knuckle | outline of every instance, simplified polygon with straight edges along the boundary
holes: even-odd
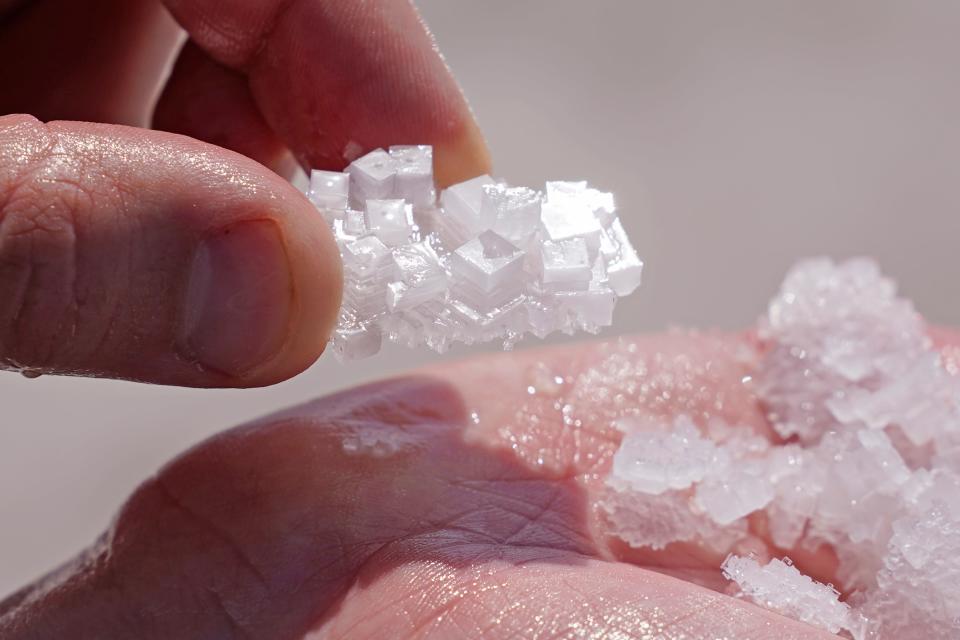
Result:
[[[72,217],[58,206],[42,206],[36,202],[21,202],[18,195],[0,210],[0,297],[5,301],[0,316],[0,353],[7,366],[32,368],[45,366],[53,358],[60,327],[68,326],[69,317],[75,307],[72,289],[75,279],[72,261],[76,239]]]
[[[0,301],[0,367],[42,369],[57,364],[65,349],[69,349],[71,333],[77,325],[78,307],[76,293],[77,212],[91,196],[81,183],[68,175],[58,175],[56,154],[41,152],[21,159],[12,172],[7,164],[7,173],[0,184]]]

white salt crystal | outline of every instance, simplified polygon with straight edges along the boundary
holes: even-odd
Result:
[[[774,486],[769,482],[766,466],[762,460],[742,460],[717,472],[709,474],[706,480],[698,485],[696,491],[696,501],[700,508],[720,525],[726,525],[765,507],[774,498]]]
[[[723,562],[722,569],[724,576],[737,584],[745,597],[766,608],[835,633],[853,626],[850,608],[839,600],[839,593],[832,586],[821,584],[804,575],[788,560],[773,559],[763,567],[753,559],[731,555]]]
[[[405,201],[400,199],[392,199],[386,200],[368,199],[365,204],[364,219],[366,229],[377,237],[388,246],[398,246],[408,242],[412,227],[412,211]]]
[[[880,428],[898,425],[915,444],[923,444],[946,425],[960,424],[960,397],[956,381],[946,379],[927,338],[921,320],[909,301],[897,297],[894,283],[881,275],[874,262],[862,259],[836,264],[826,258],[801,262],[789,272],[778,295],[771,303],[760,333],[771,345],[755,378],[762,398],[771,410],[774,428],[785,437],[796,435],[805,442],[815,442],[827,431],[845,426]],[[911,391],[919,386],[927,390],[921,397]]]
[[[345,174],[314,171],[309,196],[331,224],[344,263],[344,291],[340,323],[333,338],[335,354],[343,358],[372,356],[384,339],[410,346],[422,344],[441,352],[457,341],[468,344],[500,340],[506,349],[528,332],[541,338],[555,332],[598,331],[612,323],[615,302],[639,285],[642,265],[617,218],[612,195],[588,187],[586,183],[548,183],[546,201],[541,191],[494,182],[489,176],[480,176],[445,189],[437,200],[433,185],[431,147],[419,145],[379,149],[353,161]]]
[[[611,245],[615,247],[615,252],[610,256],[606,267],[609,285],[618,296],[625,296],[631,294],[640,286],[643,264],[630,242],[619,219],[615,217],[607,230],[607,236],[611,241]]]
[[[381,347],[381,334],[362,327],[339,327],[333,334],[332,343],[336,353],[343,359],[352,359],[366,357],[378,352]]]
[[[746,521],[742,520],[725,527],[720,526],[707,516],[697,510],[691,502],[689,491],[670,490],[656,495],[610,487],[601,504],[608,521],[618,537],[632,547],[659,550],[674,542],[699,542],[719,554],[727,553],[736,543],[747,535]]]
[[[311,172],[308,194],[309,198],[313,204],[323,211],[342,211],[347,208],[349,199],[349,175],[337,172],[315,170]]]
[[[452,186],[441,192],[440,200],[443,212],[440,217],[449,219],[451,227],[456,230],[462,241],[474,236],[491,227],[494,220],[481,217],[481,208],[484,186],[495,184],[489,176],[484,175]]]
[[[560,330],[570,333],[580,329],[595,334],[600,328],[612,325],[614,307],[617,299],[616,295],[610,288],[592,281],[587,291],[560,291],[554,294],[553,299],[555,304],[567,314],[568,321]]]
[[[524,246],[536,233],[541,214],[542,195],[535,190],[524,187],[511,187],[501,184],[487,184],[482,186],[482,192],[479,217],[490,225],[492,229],[519,246]]]
[[[591,263],[586,242],[580,237],[557,242],[549,241],[542,243],[539,252],[539,264],[542,280],[544,284],[560,290],[566,289],[583,290],[587,289],[593,276]]]
[[[507,239],[492,231],[488,230],[456,249],[452,256],[452,265],[454,273],[477,286],[484,292],[488,292],[519,278],[522,272],[524,255],[522,251]]]
[[[696,426],[687,417],[679,417],[672,427],[665,430],[657,426],[650,429],[639,428],[626,434],[613,458],[611,480],[632,490],[650,494],[659,494],[669,489],[684,489],[704,478],[712,468],[726,463],[717,447],[711,440],[702,437]]]
[[[876,580],[878,585],[866,593],[863,611],[868,621],[868,627],[875,637],[909,640],[944,640],[956,638],[960,632],[960,514],[941,502],[924,509],[918,507],[894,523],[894,532]]]
[[[384,150],[378,149],[359,158],[351,163],[346,170],[350,177],[351,189],[350,188],[351,202],[356,208],[362,208],[363,203],[369,199],[389,199],[394,197],[398,164],[396,160]]]
[[[616,211],[613,194],[589,188],[586,181],[552,181],[546,183],[546,196],[548,201],[557,202],[564,200],[581,202],[589,209],[603,226],[607,227],[617,218],[615,214]]]
[[[555,242],[575,238],[580,238],[584,240],[592,255],[599,251],[602,229],[599,222],[587,205],[577,200],[570,200],[565,199],[557,201],[546,200],[541,206],[541,221],[544,232],[544,237]]]
[[[413,207],[427,207],[432,205],[436,198],[433,180],[432,157],[432,147],[425,145],[391,146],[388,153],[395,162],[396,173],[395,182],[395,190],[391,197],[407,200]]]

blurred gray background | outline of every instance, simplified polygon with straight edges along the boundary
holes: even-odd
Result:
[[[960,207],[960,3],[947,0],[884,2],[872,0],[739,1],[419,0],[419,4],[486,131],[499,175],[517,184],[584,178],[616,193],[625,224],[647,264],[646,283],[635,297],[620,304],[614,334],[680,325],[738,327],[755,319],[791,262],[810,254],[874,255],[931,320],[960,324],[960,301],[956,300]],[[342,366],[326,356],[303,376],[271,388],[247,391],[198,391],[49,377],[33,380],[0,373],[0,595],[72,555],[101,531],[126,494],[173,455],[207,435],[280,406],[433,359],[432,354],[392,349],[374,360]]]

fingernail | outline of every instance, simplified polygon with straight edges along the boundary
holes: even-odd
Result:
[[[269,220],[255,220],[235,223],[213,232],[199,246],[194,256],[182,316],[180,335],[180,347],[185,356],[195,360],[202,366],[233,376],[241,376],[265,362],[280,351],[286,339],[292,305],[292,278],[284,244],[277,224]]]

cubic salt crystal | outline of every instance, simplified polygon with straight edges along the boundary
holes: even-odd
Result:
[[[375,331],[369,331],[362,327],[340,328],[334,332],[332,342],[335,350],[342,358],[347,359],[363,358],[377,353],[381,347],[381,334]]]
[[[524,246],[536,232],[541,215],[541,194],[532,189],[524,187],[511,187],[501,184],[484,184],[482,188],[479,217],[486,224],[490,224],[492,229],[519,246]]]
[[[385,265],[390,255],[390,249],[377,236],[365,236],[345,246],[343,250],[342,257],[345,269],[350,273],[354,273],[361,277],[371,274]]]
[[[584,240],[592,256],[599,252],[602,229],[599,222],[587,206],[576,200],[559,199],[554,201],[548,200],[541,205],[542,224],[546,239],[556,242],[574,238],[580,238]]]
[[[452,261],[455,276],[460,276],[479,287],[483,291],[488,292],[506,283],[510,280],[519,278],[523,268],[524,256],[520,249],[494,231],[485,231],[474,239],[466,243],[453,252]]]
[[[411,203],[415,208],[432,206],[436,198],[433,180],[432,161],[432,147],[425,145],[408,145],[404,146],[391,146],[388,153],[395,162],[396,172],[394,197],[404,199]]]
[[[483,196],[483,187],[487,185],[493,185],[494,181],[489,176],[483,175],[449,187],[441,193],[440,201],[444,212],[443,217],[449,220],[458,233],[466,237],[475,236],[493,225],[493,219],[481,217],[481,208]]]
[[[364,219],[366,229],[371,232],[387,245],[392,246],[397,246],[407,242],[411,233],[413,224],[412,215],[412,208],[402,199],[379,200],[375,199],[368,199],[365,204]]]
[[[410,346],[424,344],[441,351],[458,342],[470,344],[500,339],[506,349],[528,332],[543,338],[554,332],[598,331],[611,323],[617,297],[637,287],[642,265],[617,218],[612,196],[579,183],[548,183],[551,210],[540,191],[495,182],[488,176],[480,176],[443,190],[437,203],[432,181],[432,149],[428,146],[395,146],[384,152],[381,148],[353,161],[345,174],[314,171],[310,196],[332,227],[344,263],[344,289],[340,323],[333,339],[339,358],[370,355],[383,338]],[[361,339],[365,329],[372,333],[369,342]]]
[[[611,288],[592,282],[586,291],[560,291],[554,294],[553,299],[562,311],[566,312],[570,320],[562,330],[570,334],[580,330],[592,333],[597,333],[601,327],[610,326],[617,297]]]
[[[365,224],[364,214],[360,211],[348,210],[344,214],[342,227],[344,234],[356,237],[362,236],[369,231]]]
[[[312,170],[310,178],[308,197],[312,203],[324,212],[342,211],[347,208],[349,200],[349,176],[343,173],[317,170]]]
[[[606,267],[608,283],[617,296],[623,297],[632,293],[639,287],[641,283],[643,264],[629,240],[619,220],[614,218],[607,231],[616,244],[616,253],[610,257],[609,262]]]
[[[774,559],[763,567],[753,559],[731,555],[723,563],[722,570],[725,577],[737,583],[745,597],[767,608],[782,614],[825,629],[832,633],[837,633],[843,629],[850,629],[854,624],[849,606],[839,601],[839,593],[833,587],[819,583],[804,575],[790,562]]]
[[[350,190],[351,202],[358,208],[362,208],[363,203],[369,199],[390,199],[394,197],[396,186],[396,177],[398,166],[398,161],[385,151],[380,148],[352,162],[345,171],[349,175],[351,186]]]
[[[587,289],[593,276],[593,272],[586,242],[580,237],[557,242],[549,241],[543,243],[540,248],[539,255],[543,284],[551,285],[560,290],[564,289],[583,290]]]

